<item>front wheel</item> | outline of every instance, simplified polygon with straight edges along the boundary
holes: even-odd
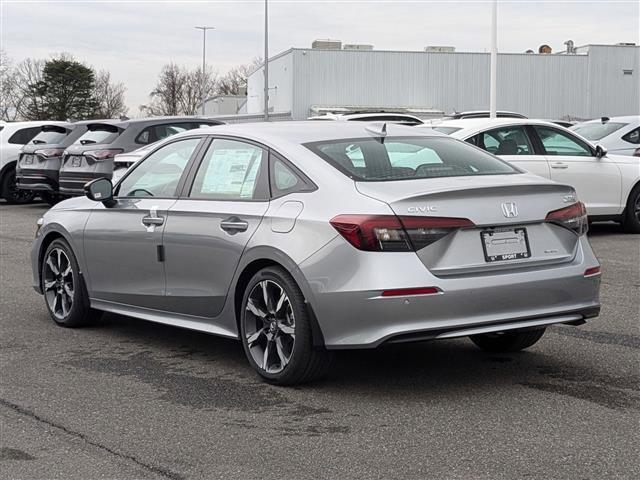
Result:
[[[2,179],[0,187],[0,195],[10,204],[24,204],[32,202],[35,197],[36,193],[32,191],[19,189],[17,188],[16,179],[16,173],[14,168],[13,168],[6,172]]]
[[[540,340],[545,331],[545,328],[531,330],[520,330],[482,334],[476,335],[470,337],[473,343],[481,349],[485,351],[496,353],[516,352],[530,347]]]
[[[43,258],[41,278],[46,305],[51,317],[58,325],[68,327],[75,327],[84,325],[95,319],[100,313],[90,308],[87,292],[74,254],[68,243],[62,239],[56,239],[48,247]]]
[[[314,347],[309,315],[303,295],[295,281],[287,271],[279,267],[270,267],[259,271],[248,283],[243,297],[241,315],[241,338],[245,352],[250,364],[263,379],[274,384],[289,385],[307,382],[320,378],[329,370],[331,354],[323,348]]]
[[[624,229],[630,233],[640,233],[640,184],[633,189],[633,190],[629,196],[625,211],[625,216],[623,222]]]

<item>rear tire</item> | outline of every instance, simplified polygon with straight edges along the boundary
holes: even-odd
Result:
[[[16,183],[16,175],[15,168],[9,168],[2,178],[0,185],[0,196],[5,199],[8,204],[26,204],[32,202],[35,197],[36,193],[32,191],[18,189]]]
[[[41,191],[40,196],[44,202],[48,204],[49,206],[53,206],[60,202],[61,198],[59,194],[48,192],[42,192]]]
[[[41,279],[46,305],[51,317],[58,325],[66,327],[79,327],[90,323],[100,317],[102,312],[90,308],[88,294],[74,254],[68,243],[62,239],[56,239],[48,247],[43,258],[41,270]]]
[[[473,343],[481,349],[488,352],[497,353],[516,352],[530,347],[540,340],[546,329],[541,327],[540,329],[520,331],[516,330],[512,331],[482,334],[469,337]]]
[[[633,233],[640,233],[640,185],[637,185],[632,191],[628,199],[625,211],[625,216],[623,222],[623,226],[626,232]]]
[[[240,334],[246,356],[253,369],[267,382],[279,385],[291,385],[309,382],[321,378],[329,371],[332,355],[327,350],[313,345],[311,320],[303,294],[293,278],[286,270],[280,267],[268,267],[257,272],[248,283],[243,296],[240,315]]]

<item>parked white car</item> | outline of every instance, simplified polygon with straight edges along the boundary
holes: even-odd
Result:
[[[112,181],[113,184],[117,183],[128,170],[130,168],[155,147],[159,143],[163,140],[161,140],[145,146],[130,152],[115,155],[113,162],[114,166]]]
[[[572,131],[548,121],[507,118],[492,119],[474,119],[446,121],[427,127],[471,143],[523,169],[552,180],[573,186],[576,190],[579,198],[586,206],[591,221],[612,220],[622,223],[628,231],[640,233],[640,158],[631,156],[610,155],[603,146],[594,144]]]
[[[424,124],[423,120],[413,115],[403,113],[383,112],[353,112],[351,113],[337,114],[329,113],[308,118],[308,120],[321,121],[349,121],[372,122],[385,122],[411,126]]]
[[[630,155],[640,157],[640,115],[635,116],[607,117],[582,123],[571,127],[571,130],[579,134],[590,141],[595,142],[606,147],[609,152],[622,155]]]
[[[33,200],[36,193],[28,190],[20,190],[16,188],[16,182],[15,173],[17,162],[21,148],[40,132],[43,125],[59,124],[65,122],[39,121],[32,121],[28,122],[0,122],[0,197],[5,199],[9,203],[27,203]]]

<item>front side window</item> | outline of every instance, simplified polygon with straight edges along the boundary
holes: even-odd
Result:
[[[195,124],[182,122],[183,123],[154,125],[146,128],[136,137],[135,142],[139,144],[148,144],[153,143],[171,136],[197,127]]]
[[[622,137],[622,140],[634,144],[640,144],[640,127],[629,132]]]
[[[387,137],[384,141],[374,138],[328,141],[310,143],[305,146],[349,177],[361,181],[388,181],[406,179],[418,179],[455,176],[469,176],[520,173],[514,167],[463,142],[448,137]]]
[[[175,197],[177,193],[177,186],[188,162],[200,142],[200,138],[191,138],[166,144],[140,162],[134,169],[118,186],[116,195],[122,197]]]
[[[585,138],[592,141],[596,141],[605,137],[627,125],[626,123],[609,122],[605,123],[586,123],[574,126],[571,129]]]
[[[472,143],[485,150],[496,155],[533,155],[534,151],[530,140],[523,126],[508,126],[490,130],[479,134],[473,137]]]
[[[590,148],[585,143],[565,132],[550,127],[538,126],[534,127],[545,149],[546,155],[573,156],[582,156],[589,157],[593,156]]]
[[[220,139],[214,139],[204,157],[197,171],[189,197],[194,198],[216,200],[253,200],[256,196],[258,181],[265,156],[265,151],[260,147],[234,140]]]

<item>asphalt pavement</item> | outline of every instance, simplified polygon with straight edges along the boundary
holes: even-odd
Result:
[[[640,235],[626,235],[614,224],[593,225],[589,238],[603,267],[602,316],[581,327],[552,326],[539,343],[524,353],[495,355],[482,353],[466,339],[391,346],[371,351],[338,352],[330,377],[320,383],[292,388],[279,388],[262,383],[250,369],[239,342],[115,315],[106,315],[96,326],[80,329],[59,328],[50,320],[42,298],[33,291],[28,257],[37,219],[46,209],[42,204],[15,206],[0,204],[0,473],[2,479],[322,479],[640,479]]]

